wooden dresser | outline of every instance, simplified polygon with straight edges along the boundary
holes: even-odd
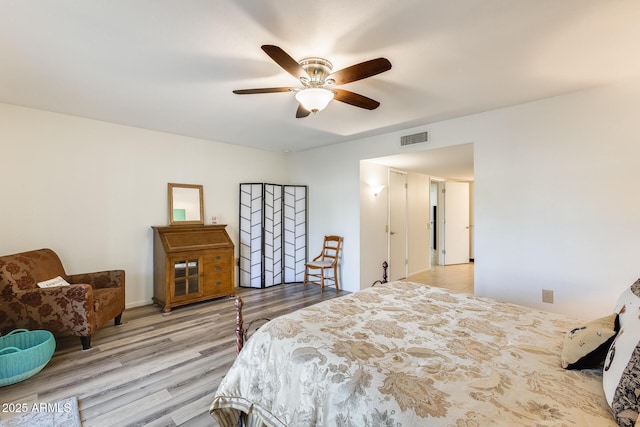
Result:
[[[173,307],[220,297],[234,295],[234,246],[225,229],[226,225],[175,225],[173,226],[158,226],[152,227],[154,231],[154,291],[153,302],[163,306],[163,313],[169,313]]]

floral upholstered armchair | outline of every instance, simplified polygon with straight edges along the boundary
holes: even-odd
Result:
[[[67,275],[57,254],[48,248],[0,257],[0,331],[3,335],[13,329],[19,328],[48,330],[56,336],[80,336],[83,349],[91,348],[91,336],[98,328],[114,318],[114,324],[119,326],[125,305],[125,271],[116,270],[82,274]],[[59,276],[70,285],[44,288],[38,287],[39,283]]]

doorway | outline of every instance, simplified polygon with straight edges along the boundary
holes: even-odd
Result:
[[[470,257],[470,226],[469,222],[470,216],[470,195],[468,182],[460,182],[446,181],[442,183],[442,190],[440,193],[440,209],[443,219],[442,248],[440,252],[441,260],[440,264],[445,265],[462,264],[469,263]]]
[[[391,266],[389,280],[405,276],[412,276],[444,262],[438,255],[441,245],[440,241],[443,231],[440,226],[442,216],[437,197],[431,195],[432,185],[446,181],[468,182],[473,190],[473,142],[464,144],[402,153],[383,157],[361,160],[361,246],[361,273],[364,283],[370,283],[379,278],[379,266],[385,261],[399,260],[400,266]],[[402,171],[407,175],[408,190],[402,192],[407,198],[406,213],[406,246],[402,242],[402,254],[408,258],[408,264],[403,264],[403,255],[392,257],[390,247],[391,243],[396,241],[397,234],[389,235],[389,231],[397,232],[391,223],[389,203],[390,193],[395,193],[389,186],[394,184],[389,181],[389,170]],[[381,182],[387,182],[387,193],[382,200],[371,193],[370,187]],[[473,227],[473,213],[471,204],[470,211],[469,225]],[[467,257],[473,257],[472,248]],[[432,219],[434,209],[437,215]],[[403,212],[399,217],[405,217]]]

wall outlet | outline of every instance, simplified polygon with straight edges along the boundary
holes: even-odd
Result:
[[[549,290],[543,289],[542,292],[542,302],[547,303],[553,304],[554,301],[553,290]]]

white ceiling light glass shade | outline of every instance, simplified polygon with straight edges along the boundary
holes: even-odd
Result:
[[[313,113],[323,110],[334,97],[334,93],[328,89],[320,88],[306,88],[296,93],[295,97],[300,104],[307,110]]]

